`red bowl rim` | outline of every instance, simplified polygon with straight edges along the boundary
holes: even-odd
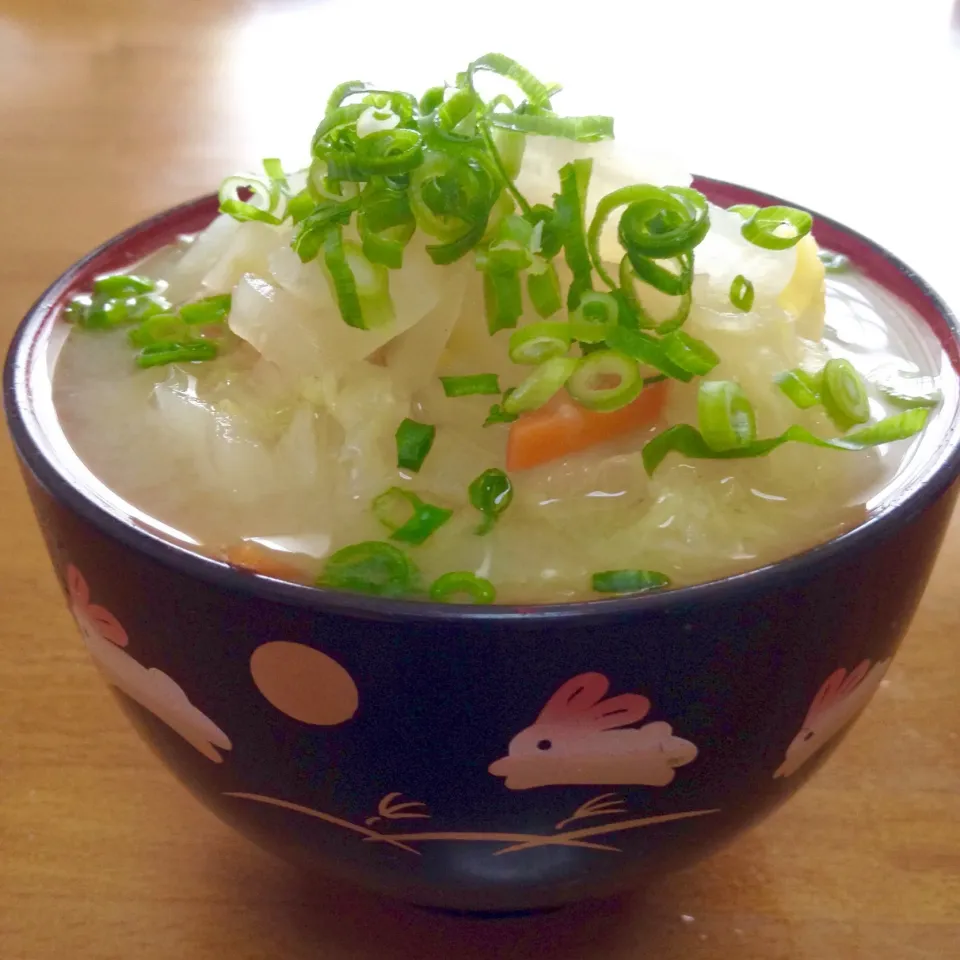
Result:
[[[893,534],[931,506],[960,475],[960,408],[954,416],[922,477],[904,495],[885,504],[860,525],[832,539],[777,562],[707,582],[647,594],[549,604],[473,606],[367,596],[277,580],[248,572],[171,542],[96,503],[43,453],[34,436],[44,433],[32,410],[28,386],[30,366],[43,356],[45,334],[70,296],[88,288],[94,275],[127,267],[182,234],[201,230],[216,214],[217,198],[212,193],[168,209],[118,234],[69,267],[35,302],[17,328],[6,359],[3,382],[4,408],[17,451],[28,469],[48,493],[110,537],[168,567],[221,589],[307,609],[359,618],[403,622],[449,622],[521,625],[535,629],[551,624],[585,625],[591,622],[681,611],[705,604],[742,602],[773,589],[794,588],[824,567],[845,562]],[[822,245],[850,256],[860,269],[913,307],[934,330],[956,369],[960,370],[960,324],[948,306],[916,272],[870,239],[831,219],[815,213],[814,234]],[[724,181],[696,176],[693,185],[718,204],[794,205],[777,197]]]

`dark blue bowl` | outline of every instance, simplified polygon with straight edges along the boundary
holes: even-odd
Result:
[[[640,883],[701,857],[781,804],[820,766],[878,686],[920,599],[953,507],[960,464],[960,419],[955,410],[942,413],[912,479],[866,523],[834,540],[777,564],[722,580],[648,596],[539,607],[454,607],[321,591],[257,576],[176,547],[110,507],[50,423],[51,335],[64,302],[99,273],[125,267],[180,234],[202,228],[216,212],[210,197],[171,210],[115,238],[70,268],[37,302],[16,333],[5,370],[4,405],[40,526],[85,643],[136,727],[181,780],[218,815],[259,844],[291,860],[423,905],[459,910],[508,912],[547,907]],[[846,228],[818,216],[817,238],[915,307],[958,366],[958,323],[933,292],[898,260]],[[695,184],[718,204],[783,202],[714,180]]]

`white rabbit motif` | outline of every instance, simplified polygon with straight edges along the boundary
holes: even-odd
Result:
[[[508,755],[494,762],[488,769],[491,774],[505,778],[505,786],[514,791],[549,785],[637,785],[664,786],[673,781],[675,768],[691,763],[697,757],[697,746],[673,735],[671,725],[661,720],[637,728],[620,729],[645,718],[650,709],[650,700],[633,692],[603,700],[611,683],[599,673],[584,673],[563,684],[550,699],[533,724],[515,736],[509,744]]]
[[[204,714],[191,704],[184,690],[165,673],[154,668],[145,668],[122,650],[128,643],[127,634],[117,619],[102,606],[91,604],[88,585],[76,567],[70,565],[67,573],[68,589],[72,611],[80,629],[85,646],[108,681],[163,721],[207,758],[217,763],[223,763],[223,758],[218,749],[229,750],[233,746],[225,733]]]
[[[784,761],[774,774],[774,778],[789,777],[798,770],[861,712],[877,689],[890,664],[889,659],[871,665],[871,661],[864,660],[848,674],[844,668],[838,669],[825,681],[814,698],[800,731],[787,748]]]

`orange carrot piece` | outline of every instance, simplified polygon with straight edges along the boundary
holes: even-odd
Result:
[[[511,424],[507,447],[506,466],[508,471],[525,470],[584,449],[654,422],[660,414],[666,398],[667,382],[661,381],[644,389],[633,402],[617,410],[605,413],[588,410],[576,404],[565,391],[561,391],[547,404],[539,409],[523,415]]]
[[[305,572],[294,565],[283,560],[279,553],[250,540],[242,540],[224,549],[222,557],[233,566],[272,578],[297,582],[304,582]]]

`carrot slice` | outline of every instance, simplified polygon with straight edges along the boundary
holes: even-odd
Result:
[[[507,447],[506,466],[508,471],[525,470],[581,450],[652,423],[659,415],[665,402],[667,382],[661,381],[644,389],[633,402],[617,410],[609,412],[590,411],[576,404],[565,391],[561,391],[543,407],[522,416],[511,424]]]
[[[297,582],[302,582],[305,578],[304,571],[294,565],[283,560],[279,553],[250,540],[242,540],[224,549],[222,558],[233,566],[272,578]]]

